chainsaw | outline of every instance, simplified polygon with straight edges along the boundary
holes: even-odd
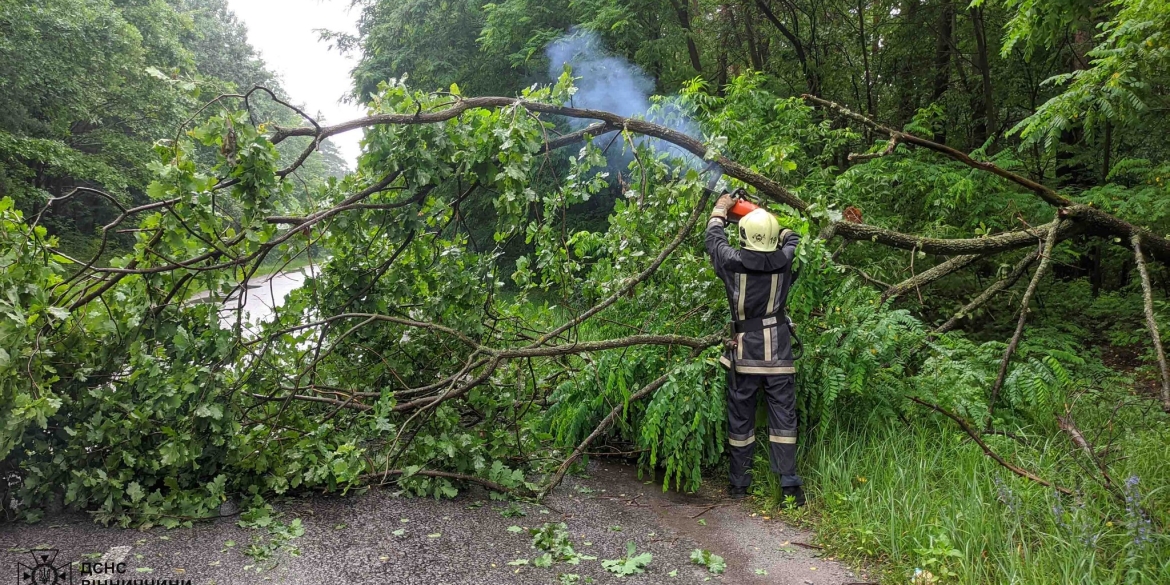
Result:
[[[737,188],[729,192],[726,191],[722,173],[716,173],[708,183],[707,190],[716,196],[720,196],[724,194],[730,195],[734,201],[734,205],[728,210],[727,221],[735,223],[752,211],[760,208],[761,206],[749,199],[747,192],[742,188]]]

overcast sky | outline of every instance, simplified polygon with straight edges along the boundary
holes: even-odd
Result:
[[[240,20],[246,24],[250,43],[260,52],[268,67],[281,77],[283,86],[293,100],[305,105],[309,114],[319,114],[332,124],[365,115],[363,109],[339,100],[351,90],[349,72],[356,64],[355,59],[342,57],[337,51],[328,49],[328,43],[319,41],[315,29],[356,32],[357,10],[349,11],[349,0],[227,0],[230,6]],[[352,169],[359,153],[360,130],[332,137]]]

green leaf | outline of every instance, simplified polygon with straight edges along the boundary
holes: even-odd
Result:
[[[127,486],[126,493],[130,496],[132,503],[138,503],[144,496],[143,490],[139,483],[135,481],[136,482],[130,482]]]

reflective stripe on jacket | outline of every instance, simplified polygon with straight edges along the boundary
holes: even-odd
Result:
[[[716,273],[724,283],[732,319],[736,321],[773,316],[777,317],[777,322],[758,331],[750,331],[739,334],[734,356],[727,349],[720,361],[728,368],[733,357],[738,374],[757,374],[766,375],[795,373],[790,332],[786,318],[785,305],[792,280],[791,264],[800,237],[790,230],[784,229],[780,235],[780,245],[775,251],[767,253],[733,248],[729,243],[725,230],[726,221],[714,216],[708,223],[706,231],[706,246]]]

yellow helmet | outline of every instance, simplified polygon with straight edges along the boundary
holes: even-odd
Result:
[[[762,252],[772,252],[777,249],[779,236],[781,231],[778,221],[772,214],[761,208],[752,211],[739,220],[740,244],[745,249]]]

